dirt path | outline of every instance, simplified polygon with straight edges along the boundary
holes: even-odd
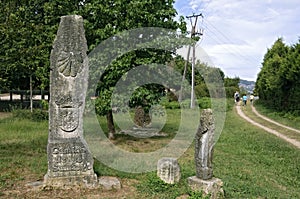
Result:
[[[242,106],[236,106],[237,113],[244,119],[250,123],[265,130],[266,131],[288,142],[293,145],[299,149],[300,149],[300,142],[294,139],[292,139],[284,135],[279,132],[264,126],[254,121],[248,117],[242,112],[241,107]],[[287,126],[281,125],[279,125],[285,128]],[[265,118],[267,117],[262,116]],[[274,123],[274,122],[276,121],[271,122]]]
[[[277,122],[266,117],[258,113],[255,107],[253,106],[251,106],[253,112],[259,117],[267,121],[277,125],[284,128],[291,130],[295,132],[300,133],[300,130],[293,128],[292,128],[288,126],[286,126]]]

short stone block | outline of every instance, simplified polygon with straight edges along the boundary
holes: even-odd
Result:
[[[180,171],[180,167],[176,158],[163,158],[159,160],[157,166],[157,173],[158,177],[166,183],[171,184],[173,184],[179,182],[181,175]]]
[[[99,178],[99,184],[103,189],[108,190],[116,189],[117,190],[121,189],[121,183],[118,178],[114,177],[107,176],[103,176]]]
[[[209,180],[203,180],[196,177],[197,176],[193,176],[188,178],[188,183],[190,187],[193,191],[202,191],[204,195],[210,195],[210,199],[215,199],[224,198],[223,184],[222,180],[221,180],[217,178],[213,178]]]

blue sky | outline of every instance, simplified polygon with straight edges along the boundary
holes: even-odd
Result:
[[[204,18],[198,21],[197,27],[204,29],[204,35],[198,46],[206,52],[214,66],[221,68],[227,77],[239,77],[243,79],[255,81],[262,65],[263,57],[269,47],[270,48],[277,38],[282,37],[284,41],[287,45],[291,45],[297,43],[300,37],[300,0],[207,0],[175,0],[175,7],[179,15],[183,16],[202,13]]]

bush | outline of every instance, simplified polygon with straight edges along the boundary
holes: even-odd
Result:
[[[167,109],[179,109],[180,108],[180,104],[176,101],[171,101],[173,102],[169,102],[166,106]]]
[[[49,108],[49,104],[47,100],[41,100],[40,104],[42,109],[44,110],[48,110]]]
[[[203,97],[205,98],[199,98],[198,100],[198,104],[199,108],[204,109],[211,108],[211,99],[207,97]]]
[[[162,101],[161,100],[161,105],[165,107],[167,109],[172,109],[189,108],[190,106],[190,99],[186,99],[180,103],[177,101],[172,101],[170,102],[166,100]],[[200,109],[204,109],[211,108],[211,99],[208,97],[205,97],[197,99],[198,105]]]
[[[12,111],[12,113],[14,118],[22,119],[26,119],[34,121],[39,121],[48,120],[48,112],[40,109],[33,109],[33,112],[27,109],[16,109]]]
[[[191,101],[188,99],[181,102],[181,107],[184,108],[190,108]]]

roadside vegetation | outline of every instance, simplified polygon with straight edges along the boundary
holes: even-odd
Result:
[[[300,132],[299,132],[289,129],[283,127],[275,124],[264,119],[258,116],[252,111],[252,108],[249,104],[248,106],[244,106],[242,107],[242,111],[251,119],[256,122],[264,126],[279,132],[280,133],[290,138],[300,141]],[[300,129],[299,125],[295,124],[299,119],[299,117],[289,114],[288,113],[289,117],[283,117],[287,115],[287,113],[283,113],[277,112],[273,110],[265,108],[263,106],[255,104],[255,109],[262,115],[270,116],[269,118],[278,123],[283,125],[297,129]]]
[[[168,185],[164,183],[156,176],[156,172],[141,174],[133,174],[117,171],[107,167],[100,162],[96,160],[94,166],[95,172],[101,176],[107,175],[119,177],[124,186],[120,191],[86,190],[33,190],[26,186],[27,183],[42,180],[44,175],[47,171],[47,155],[46,151],[48,131],[48,121],[34,121],[11,116],[0,119],[0,194],[1,198],[19,198],[26,197],[30,198],[45,197],[61,197],[80,198],[90,198],[94,197],[113,198],[124,196],[128,198],[175,198],[181,196],[193,198],[200,198],[201,193],[191,191],[187,184],[187,177],[195,175],[194,156],[194,148],[193,144],[179,159],[182,175],[180,182],[174,185]],[[248,123],[237,115],[230,100],[228,107],[225,125],[219,140],[215,146],[214,161],[214,176],[224,181],[225,198],[300,198],[299,188],[300,184],[300,151],[282,140]],[[129,150],[142,151],[161,146],[168,142],[173,136],[158,138],[135,138],[125,135],[116,135],[115,144],[123,148],[127,146]],[[166,114],[170,115],[163,131],[171,136],[177,127],[179,109],[168,109]],[[100,117],[100,125],[105,125],[106,117]],[[107,132],[107,128],[102,128]]]

